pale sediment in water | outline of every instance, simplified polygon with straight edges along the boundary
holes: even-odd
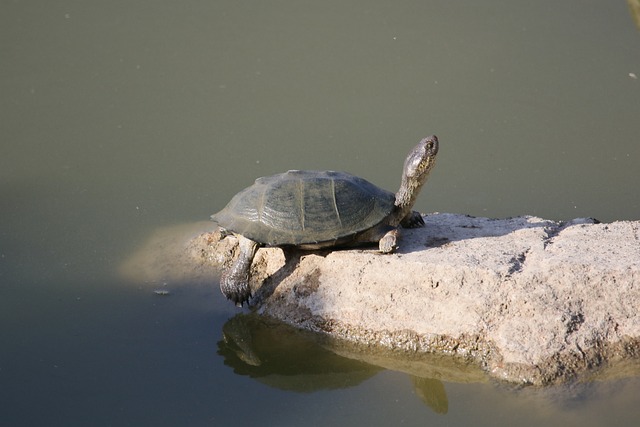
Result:
[[[598,372],[620,363],[628,374],[638,374],[640,353],[640,221],[627,221],[599,224],[587,218],[561,223],[529,216],[505,219],[479,218],[453,214],[432,214],[425,217],[426,228],[403,230],[397,254],[380,255],[374,247],[346,250],[294,253],[286,261],[280,248],[260,248],[252,265],[252,287],[255,297],[252,303],[257,312],[352,343],[353,354],[378,349],[410,357],[420,354],[451,354],[476,363],[494,378],[525,384],[550,384]],[[221,239],[211,223],[197,223],[186,229],[168,229],[151,238],[146,246],[122,268],[130,277],[135,270],[137,279],[150,282],[215,281],[217,268],[234,253],[234,238]]]

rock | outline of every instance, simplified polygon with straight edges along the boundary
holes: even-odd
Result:
[[[610,366],[617,361],[640,360],[640,222],[622,221],[601,225],[590,219],[578,219],[563,223],[528,216],[505,219],[478,218],[452,214],[432,214],[425,217],[426,228],[403,230],[398,252],[391,255],[380,255],[374,247],[346,250],[290,253],[287,261],[279,248],[265,248],[258,251],[252,269],[253,305],[258,312],[310,330],[321,332],[367,349],[381,347],[397,353],[412,354],[420,353],[456,355],[477,362],[493,377],[512,382],[541,385],[560,382]],[[175,248],[172,258],[179,268],[167,273],[183,280],[190,269],[200,276],[207,263],[219,263],[234,253],[233,237],[220,240],[216,233],[204,233]]]

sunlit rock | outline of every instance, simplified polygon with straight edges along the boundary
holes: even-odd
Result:
[[[492,219],[450,214],[433,214],[425,217],[426,228],[403,230],[398,252],[390,255],[379,254],[375,247],[345,250],[289,253],[286,259],[279,248],[263,248],[258,251],[252,267],[253,308],[258,312],[297,326],[350,342],[355,346],[352,353],[372,354],[372,349],[385,349],[397,355],[434,354],[455,355],[481,365],[492,377],[525,384],[550,384],[607,369],[607,376],[615,375],[616,362],[624,361],[625,375],[640,370],[640,299],[640,222],[622,221],[601,225],[588,218],[562,223],[531,217]],[[178,238],[177,229],[165,231],[150,240],[148,245],[127,263],[126,271],[139,273],[136,279],[151,282],[195,280],[210,280],[215,287],[215,269],[235,255],[233,237],[222,239],[216,231],[198,233],[194,229]]]

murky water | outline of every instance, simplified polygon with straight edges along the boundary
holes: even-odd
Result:
[[[497,217],[532,214],[555,220],[589,216],[605,221],[640,218],[640,79],[640,33],[625,1],[516,2],[493,0],[481,2],[414,1],[410,2],[245,2],[217,1],[5,2],[0,15],[0,130],[0,424],[5,425],[377,425],[630,425],[639,417],[640,381],[636,378],[605,381],[567,390],[519,391],[489,383],[454,381],[449,377],[420,378],[340,356],[296,331],[243,333],[235,317],[237,310],[223,299],[215,284],[168,284],[169,296],[157,296],[147,284],[127,282],[117,275],[118,266],[155,228],[205,219],[256,177],[295,168],[349,170],[393,191],[397,186],[404,156],[420,137],[435,132],[442,141],[438,164],[416,208]]]

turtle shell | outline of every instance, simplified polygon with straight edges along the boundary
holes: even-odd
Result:
[[[324,171],[302,171],[296,170],[267,177],[258,178],[253,185],[236,194],[223,210],[213,215],[212,219],[227,230],[244,236],[259,243],[274,246],[315,244],[340,240],[345,243],[349,241],[348,237],[369,229],[381,223],[394,209],[395,195],[363,179],[344,172]]]

